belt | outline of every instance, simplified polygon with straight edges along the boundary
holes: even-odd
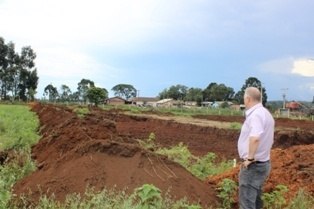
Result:
[[[253,161],[252,163],[260,164],[264,163],[268,163],[270,161],[268,160],[266,161]]]
[[[268,160],[266,161],[252,161],[252,163],[260,164],[264,163],[268,163],[270,161]],[[244,159],[240,159],[244,162],[246,160]]]

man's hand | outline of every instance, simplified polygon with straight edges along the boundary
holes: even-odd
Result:
[[[243,160],[242,167],[244,168],[248,168],[249,165],[255,161],[253,160],[254,161],[249,161],[247,158],[244,162]]]

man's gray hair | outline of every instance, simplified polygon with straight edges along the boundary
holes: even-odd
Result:
[[[261,102],[261,94],[258,88],[254,87],[248,87],[247,89],[246,87],[245,94],[247,96],[248,96],[254,100],[254,101]]]

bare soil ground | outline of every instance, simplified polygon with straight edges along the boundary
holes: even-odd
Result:
[[[70,108],[48,105],[34,104],[32,108],[39,116],[42,138],[39,143],[32,148],[32,156],[37,162],[38,170],[20,181],[14,186],[14,192],[18,194],[27,193],[35,202],[42,193],[47,194],[54,193],[57,200],[63,201],[66,195],[74,192],[83,193],[87,186],[93,187],[97,190],[115,187],[132,193],[134,188],[141,186],[145,183],[152,183],[164,192],[170,189],[170,194],[177,199],[187,196],[189,201],[200,202],[202,206],[209,205],[215,206],[217,201],[215,188],[220,179],[228,177],[237,180],[238,167],[218,176],[209,177],[207,181],[203,182],[193,176],[181,166],[163,157],[142,149],[138,146],[137,139],[145,139],[153,132],[156,136],[156,143],[165,147],[176,145],[181,142],[187,145],[194,155],[202,156],[208,152],[214,152],[221,158],[230,159],[237,158],[236,145],[240,130],[232,130],[228,128],[230,122],[243,122],[243,117],[199,116],[195,118],[180,118],[169,115],[164,116],[151,114],[141,115],[128,115],[118,110],[105,111],[95,108],[83,118],[79,118]],[[265,186],[265,191],[271,191],[277,184],[283,184],[289,187],[288,197],[292,197],[298,189],[302,187],[314,194],[314,134],[313,130],[314,122],[283,119],[277,119],[274,148],[272,152],[272,173]]]

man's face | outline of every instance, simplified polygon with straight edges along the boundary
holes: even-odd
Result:
[[[250,98],[247,94],[244,94],[244,104],[247,109],[249,104]]]

